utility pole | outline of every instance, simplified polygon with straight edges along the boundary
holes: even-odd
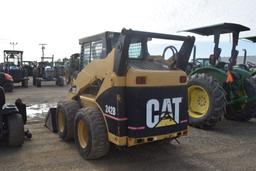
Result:
[[[11,42],[10,43],[13,47],[13,49],[14,51],[14,47],[19,43],[17,42]]]
[[[40,45],[42,50],[42,55],[41,60],[43,63],[44,59],[44,54],[45,46],[48,44],[42,43],[38,44]]]

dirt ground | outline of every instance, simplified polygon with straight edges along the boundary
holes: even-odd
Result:
[[[66,143],[59,139],[57,135],[52,133],[46,128],[42,122],[31,122],[26,126],[33,134],[33,139],[30,141],[27,140],[21,148],[9,148],[4,146],[0,146],[0,171],[12,171],[19,170],[23,171],[34,170],[64,171],[77,170],[117,170],[121,171],[130,170],[205,170],[255,170],[256,166],[256,155],[255,151],[256,147],[256,119],[245,123],[223,120],[215,129],[208,131],[193,128],[189,128],[189,136],[178,139],[181,144],[177,144],[174,140],[168,144],[149,144],[128,149],[121,151],[113,147],[107,156],[99,160],[91,161],[87,161],[81,158],[76,149],[74,142]],[[48,85],[41,88],[36,88],[31,86],[27,89],[23,88],[16,88],[13,93],[7,93],[7,101],[12,102],[18,97],[22,98],[26,104],[51,103],[57,102],[60,99],[64,98],[69,86],[61,88]]]
[[[12,93],[6,93],[6,99],[7,103],[14,103],[14,102],[17,98],[21,98],[25,104],[29,105],[43,103],[53,103],[58,101],[63,98],[65,98],[67,91],[68,93],[69,86],[59,87],[54,84],[56,83],[52,81],[48,82],[42,82],[42,86],[43,87],[39,88],[32,86],[32,79],[30,79],[29,82],[29,86],[28,88],[24,88],[19,85],[21,84],[15,84],[15,87]]]

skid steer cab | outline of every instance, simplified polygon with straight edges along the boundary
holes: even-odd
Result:
[[[28,83],[29,77],[28,79],[27,71],[23,66],[23,51],[9,50],[4,50],[4,62],[0,67],[0,71],[8,74],[12,76],[13,80],[13,83],[21,83],[22,87],[28,88]],[[13,87],[9,88],[10,89],[14,88]]]
[[[109,149],[110,142],[120,147],[129,147],[150,142],[167,139],[174,139],[187,134],[188,119],[187,104],[187,76],[185,72],[189,57],[194,44],[194,37],[188,37],[164,34],[127,30],[123,29],[115,46],[105,59],[101,59],[93,60],[79,72],[76,78],[72,83],[68,96],[68,100],[59,102],[57,106],[57,128],[59,136],[66,141],[74,139],[80,153],[85,159],[95,159],[106,155]],[[102,50],[97,49],[98,53]]]

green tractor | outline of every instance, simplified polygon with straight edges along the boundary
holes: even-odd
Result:
[[[224,23],[216,25],[193,29],[185,30],[186,32],[190,32],[205,36],[213,35],[215,44],[214,48],[214,52],[209,58],[210,65],[206,65],[201,67],[196,68],[190,72],[189,76],[188,87],[189,115],[189,121],[190,125],[201,128],[210,128],[215,126],[221,120],[223,116],[228,119],[239,121],[248,121],[255,115],[256,111],[256,87],[255,82],[252,78],[250,72],[236,66],[237,57],[239,52],[236,49],[238,42],[240,32],[250,30],[249,28],[242,25],[231,23]],[[228,63],[226,62],[222,62],[220,57],[221,49],[219,46],[220,35],[227,33],[232,33],[232,45],[231,56]]]
[[[74,77],[75,79],[80,70],[80,53],[75,53],[73,54],[72,54],[68,60],[64,63],[65,71],[65,80],[66,78],[68,85],[73,79]]]

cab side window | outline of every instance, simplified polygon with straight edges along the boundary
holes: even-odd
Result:
[[[83,50],[82,55],[83,53],[83,58],[82,63],[83,67],[85,66],[95,59],[99,59],[103,57],[103,44],[102,40],[98,40],[100,41],[94,41],[86,43],[83,44],[82,47],[83,45]]]
[[[140,42],[134,42],[136,43],[132,43],[129,45],[129,49],[128,52],[129,58],[134,59],[138,59],[142,58],[142,53],[141,55],[142,51],[142,43]]]
[[[83,45],[83,66],[85,66],[90,63],[91,59],[90,60],[91,56],[90,43],[86,43],[84,44]]]
[[[91,48],[92,60],[94,59],[98,59],[102,57],[103,53],[103,43],[100,39],[100,41],[97,41],[91,42]]]

